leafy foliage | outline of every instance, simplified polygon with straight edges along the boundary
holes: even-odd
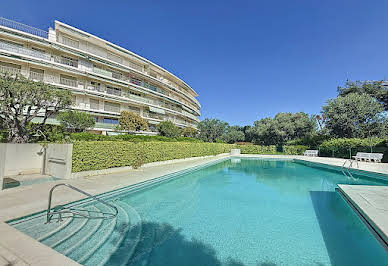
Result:
[[[57,115],[57,119],[64,128],[72,132],[81,132],[88,128],[93,128],[95,125],[95,120],[93,116],[88,113],[70,110],[68,111],[62,112]]]
[[[213,155],[229,152],[232,145],[226,144],[207,143],[161,142],[144,142],[138,143],[122,141],[76,141],[73,147],[73,164],[72,168],[73,172],[104,169],[116,167],[131,166],[139,167],[139,164],[176,159]]]
[[[301,112],[299,113],[279,113],[273,118],[265,118],[254,122],[254,128],[250,130],[249,134],[253,134],[253,139],[255,143],[265,145],[281,145],[290,140],[301,138],[314,134],[316,130],[316,124],[315,119],[309,117],[306,113]]]
[[[233,143],[240,142],[245,140],[245,135],[241,128],[237,126],[233,126],[228,128],[227,131],[222,138],[226,143]]]
[[[384,82],[382,81],[347,81],[345,85],[345,87],[338,87],[338,92],[339,96],[345,96],[352,93],[362,94],[366,94],[374,98],[379,102],[384,105],[385,111],[388,111],[388,88],[384,86]]]
[[[214,142],[218,139],[222,138],[222,137],[226,132],[227,126],[228,128],[228,123],[225,122],[217,119],[210,119],[206,118],[198,124],[199,136],[199,138],[206,142]]]
[[[198,133],[198,130],[192,127],[187,127],[183,129],[182,134],[185,137],[189,137],[193,138],[197,137]]]
[[[0,74],[0,120],[8,131],[8,142],[17,143],[25,143],[29,141],[31,137],[31,132],[38,129],[42,129],[48,118],[54,115],[60,111],[67,108],[71,103],[71,92],[66,90],[59,89],[51,85],[40,82],[35,82],[19,75]],[[32,120],[38,117],[42,117],[42,121],[33,125],[28,127]]]
[[[121,130],[134,131],[140,131],[147,130],[148,128],[148,124],[146,120],[144,119],[139,115],[135,113],[127,111],[123,111],[120,113],[119,122],[119,126]]]
[[[202,140],[186,137],[180,137],[172,138],[161,136],[136,135],[128,134],[108,136],[106,135],[100,135],[88,132],[84,132],[82,133],[74,133],[70,134],[70,140],[75,141],[118,141],[141,142],[159,141],[164,142],[198,142],[196,143],[202,142]]]
[[[372,138],[366,138],[362,139],[358,138],[341,138],[328,140],[322,143],[319,147],[321,156],[332,156],[336,157],[349,158],[351,154],[353,156],[358,152],[377,152],[384,153],[383,161],[388,161],[388,138],[378,138],[374,137]]]
[[[277,153],[275,145],[266,146],[254,145],[237,145],[236,148],[240,149],[242,154],[275,154]]]
[[[178,137],[182,134],[182,130],[171,122],[172,121],[161,121],[157,126],[158,131],[161,136],[163,136],[173,138]]]
[[[386,117],[382,113],[384,110],[383,105],[378,102],[372,97],[366,94],[351,93],[344,96],[340,96],[334,99],[329,100],[326,105],[322,107],[322,112],[326,119],[325,127],[328,129],[331,136],[342,138],[353,138],[357,137],[362,138],[370,136],[382,136],[386,135],[388,126]]]

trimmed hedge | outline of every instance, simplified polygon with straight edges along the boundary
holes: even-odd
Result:
[[[352,138],[350,139],[340,138],[338,139],[332,139],[324,142],[319,146],[320,152],[320,156],[346,158],[356,155],[357,152],[365,152],[384,153],[383,162],[388,162],[388,138],[383,139],[381,138],[368,138],[364,139]]]
[[[116,141],[75,141],[73,144],[72,171],[75,172],[104,169],[118,167],[131,166],[135,168],[147,163],[177,159],[221,154],[222,153],[229,153],[232,148],[239,148],[243,154],[278,154],[275,146],[241,145],[218,143],[213,143],[177,142],[147,141],[136,142],[132,141],[114,140]],[[283,146],[284,154],[302,154],[307,146]]]
[[[229,144],[207,143],[161,142],[141,142],[137,143],[125,141],[76,141],[73,146],[72,171],[76,172],[92,170],[98,170],[117,167],[130,166],[136,167],[146,163],[192,157],[215,155],[229,152],[235,145]]]
[[[237,148],[240,149],[242,154],[275,154],[277,153],[276,148],[277,147],[273,145],[269,146],[251,145],[237,145],[236,149]]]
[[[84,132],[80,133],[74,133],[70,134],[70,139],[74,141],[129,141],[134,142],[151,141],[174,142],[195,142],[199,143],[204,141],[195,138],[185,137],[180,137],[172,138],[161,136],[136,135],[127,134],[110,136],[96,134],[88,132]]]
[[[287,155],[302,155],[308,148],[308,146],[302,145],[285,145],[287,146],[283,146],[283,153]]]

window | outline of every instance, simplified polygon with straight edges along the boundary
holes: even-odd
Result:
[[[76,48],[79,48],[79,41],[73,39],[63,35],[62,38],[62,43],[69,46]]]
[[[110,94],[114,95],[121,96],[121,88],[116,88],[108,86],[107,87],[107,93]]]
[[[44,77],[44,70],[40,69],[32,68],[30,68],[30,79],[39,81],[43,81]]]
[[[105,118],[103,119],[104,123],[113,124],[119,124],[118,120],[117,119]]]
[[[90,99],[90,109],[97,110],[99,109],[99,100],[95,99]]]
[[[70,57],[64,56],[62,55],[60,58],[59,63],[74,67],[78,67],[78,60]]]
[[[67,86],[76,87],[78,86],[76,78],[69,76],[64,75],[60,75],[60,84],[66,85]]]
[[[113,103],[109,102],[105,102],[104,106],[104,110],[109,112],[113,112],[120,113],[120,104]]]
[[[107,58],[118,63],[122,63],[122,60],[120,56],[110,53],[108,53],[107,56]]]

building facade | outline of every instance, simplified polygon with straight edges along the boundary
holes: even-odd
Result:
[[[93,131],[104,134],[114,134],[120,112],[124,110],[130,111],[138,114],[149,122],[149,135],[156,131],[155,125],[162,121],[171,121],[179,127],[192,127],[196,128],[199,121],[200,107],[196,92],[182,80],[159,66],[140,56],[114,44],[63,23],[56,21],[54,29],[50,28],[48,32],[9,20],[4,18],[0,18],[0,71],[21,74],[35,81],[42,81],[63,89],[67,89],[72,91],[73,102],[72,109],[87,112],[95,117],[96,123]],[[49,122],[57,123],[54,116]]]

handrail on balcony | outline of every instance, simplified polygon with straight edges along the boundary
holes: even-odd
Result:
[[[2,26],[25,32],[39,37],[46,38],[47,40],[48,36],[48,32],[47,32],[43,30],[26,25],[12,20],[7,19],[3,17],[0,17],[0,26]]]

